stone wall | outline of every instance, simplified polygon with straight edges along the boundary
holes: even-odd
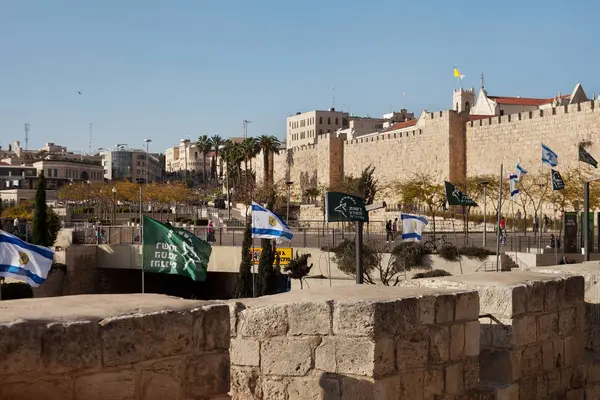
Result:
[[[226,399],[229,386],[229,309],[225,304],[190,301],[164,296],[148,295],[72,296],[50,299],[31,299],[0,302],[0,399],[7,400],[68,400],[199,399]]]
[[[577,143],[581,141],[590,141],[591,145],[587,150],[594,155],[600,154],[600,138],[597,133],[600,125],[600,102],[596,100],[555,108],[494,117],[468,122],[466,131],[467,175],[498,174],[500,164],[504,163],[505,167],[513,168],[519,158],[522,166],[531,172],[537,172],[540,163],[542,141],[559,155],[559,170],[578,167]]]
[[[299,291],[236,303],[232,308],[231,373],[231,394],[234,399],[339,399],[343,400],[449,398],[464,395],[479,385],[479,324],[478,320],[479,304],[477,293],[451,290],[395,288],[368,285],[361,286],[329,288],[304,292]]]
[[[482,314],[480,367],[481,391],[493,395],[498,399],[534,399],[557,398],[582,398],[584,382],[583,376],[585,333],[584,281],[582,276],[554,275],[534,273],[513,272],[509,273],[490,273],[417,280],[405,283],[410,286],[451,288],[477,290],[481,301],[480,309]]]

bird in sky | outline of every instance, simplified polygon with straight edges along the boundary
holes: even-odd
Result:
[[[81,91],[78,91],[78,94],[81,95],[82,95]]]

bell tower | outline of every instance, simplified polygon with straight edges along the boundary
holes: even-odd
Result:
[[[470,112],[470,110],[473,106],[475,101],[475,93],[473,88],[469,89],[457,88],[459,89],[454,89],[453,95],[453,99],[452,110],[459,112]]]

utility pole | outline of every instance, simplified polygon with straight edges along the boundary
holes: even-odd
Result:
[[[243,124],[244,138],[245,140],[247,137],[247,132],[248,124],[252,122],[248,120],[243,120]]]
[[[27,152],[28,148],[29,134],[30,129],[30,125],[29,123],[25,123],[24,127],[25,135],[25,149]]]

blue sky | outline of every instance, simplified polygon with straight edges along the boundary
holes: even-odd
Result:
[[[109,147],[119,142],[140,148],[144,138],[151,138],[153,151],[161,151],[184,138],[201,135],[242,136],[242,120],[249,119],[249,135],[272,134],[285,138],[285,117],[298,111],[331,108],[335,84],[336,107],[360,115],[380,116],[392,109],[406,108],[416,113],[451,108],[452,89],[456,86],[451,70],[456,64],[466,76],[462,86],[480,87],[479,73],[484,72],[489,95],[544,97],[570,92],[578,81],[582,83],[588,95],[600,94],[598,45],[600,2],[578,0],[533,2],[513,1],[456,1],[422,0],[418,2],[310,0],[299,2],[276,0],[112,0],[94,1],[0,0],[0,144],[6,146],[14,140],[24,140],[23,123],[31,123],[30,148],[39,148],[48,140],[87,152],[89,123],[93,123],[92,148]]]

